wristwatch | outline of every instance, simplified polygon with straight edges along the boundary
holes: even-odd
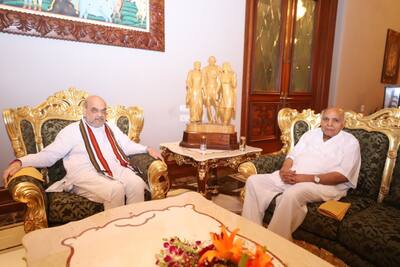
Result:
[[[314,176],[314,182],[318,184],[320,183],[320,177],[316,176]]]

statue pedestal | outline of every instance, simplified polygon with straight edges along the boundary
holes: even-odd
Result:
[[[193,148],[199,148],[200,146],[202,136],[205,136],[207,140],[207,149],[235,150],[239,147],[237,140],[237,134],[233,125],[202,124],[191,123],[187,125],[187,129],[183,134],[183,138],[179,145],[184,147]]]

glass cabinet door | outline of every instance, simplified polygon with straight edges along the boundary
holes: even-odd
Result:
[[[282,21],[281,10],[281,0],[260,0],[257,4],[257,8],[254,51],[254,57],[253,66],[254,72],[252,73],[254,85],[252,89],[254,93],[260,93],[279,92],[279,77],[280,41],[281,43],[280,33]]]
[[[291,92],[311,92],[311,76],[312,54],[314,30],[315,10],[316,3],[315,0],[298,0],[297,2],[294,31],[292,46],[291,75],[290,74],[291,80],[289,90]]]
[[[246,0],[246,21],[243,80],[241,124],[241,135],[246,136],[249,145],[263,148],[263,152],[271,152],[279,150],[282,144],[279,139],[281,135],[277,119],[279,111],[283,108],[288,107],[296,109],[300,112],[304,109],[312,109],[319,112],[327,106],[329,91],[330,76],[338,0]]]

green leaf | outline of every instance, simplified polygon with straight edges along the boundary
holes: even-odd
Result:
[[[242,255],[238,264],[238,267],[245,267],[249,257],[248,256],[247,254],[242,254]]]

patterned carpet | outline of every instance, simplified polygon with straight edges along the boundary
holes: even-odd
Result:
[[[328,262],[333,265],[339,267],[347,267],[348,265],[328,251],[306,242],[305,241],[295,240],[294,243],[302,247],[312,253]]]

